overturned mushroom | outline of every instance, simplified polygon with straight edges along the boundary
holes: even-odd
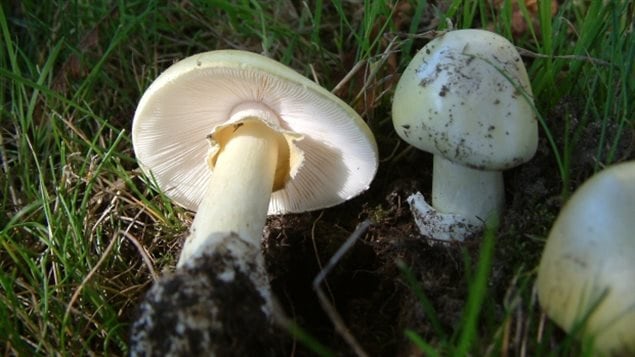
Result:
[[[459,30],[448,32],[431,41],[417,53],[402,75],[396,88],[392,108],[393,124],[398,135],[409,144],[434,155],[432,198],[433,207],[427,204],[420,193],[412,195],[408,200],[421,233],[432,238],[448,240],[461,240],[482,228],[484,221],[501,213],[504,202],[502,171],[526,162],[533,157],[537,147],[537,122],[534,115],[532,92],[524,65],[514,46],[504,38],[492,32],[481,30]]]
[[[154,81],[142,97],[135,114],[132,130],[134,149],[141,167],[172,200],[186,208],[197,211],[189,236],[185,242],[174,276],[155,284],[141,307],[142,314],[133,327],[132,345],[148,350],[156,342],[168,349],[154,349],[154,353],[188,354],[203,349],[209,353],[227,340],[225,325],[230,322],[222,317],[223,304],[236,303],[231,301],[208,301],[222,297],[206,290],[219,290],[218,285],[230,286],[239,280],[250,284],[251,294],[241,289],[237,299],[250,296],[261,303],[251,308],[268,318],[272,307],[269,285],[260,248],[260,241],[267,214],[308,211],[336,205],[367,189],[377,169],[377,150],[373,135],[358,114],[346,104],[318,85],[278,62],[249,52],[226,50],[203,53],[189,57],[171,66]],[[195,275],[204,281],[195,287],[188,287],[184,281]],[[162,314],[170,315],[177,324],[165,327]]]

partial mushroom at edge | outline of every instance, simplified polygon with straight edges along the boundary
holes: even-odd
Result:
[[[596,354],[611,356],[631,356],[635,354],[635,161],[609,167],[593,176],[577,189],[562,209],[549,234],[538,269],[537,288],[539,301],[548,316],[570,334],[575,330],[586,340],[593,339]]]

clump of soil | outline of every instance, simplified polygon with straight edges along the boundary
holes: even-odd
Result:
[[[256,287],[262,284],[262,266],[255,263],[246,263],[231,249],[237,249],[242,253],[252,251],[254,256],[260,254],[258,249],[241,240],[237,235],[233,234],[223,239],[234,244],[218,244],[213,251],[207,251],[189,260],[175,271],[160,278],[146,294],[139,308],[137,316],[132,326],[130,345],[130,356],[159,356],[250,355],[256,350],[260,356],[276,356],[280,347],[276,341],[284,340],[274,334],[274,327],[265,312],[268,304]]]

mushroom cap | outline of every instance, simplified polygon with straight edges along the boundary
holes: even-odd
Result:
[[[392,109],[393,123],[396,131],[401,138],[413,146],[461,165],[484,170],[504,170],[521,164],[532,158],[537,148],[538,136],[537,122],[534,114],[531,86],[523,63],[514,46],[502,36],[483,30],[458,30],[448,32],[431,41],[416,54],[402,75],[395,90]]]
[[[169,198],[187,209],[196,211],[214,171],[208,165],[210,145],[207,137],[228,121],[236,108],[252,103],[261,111],[262,107],[276,115],[277,124],[285,134],[297,132],[302,139],[292,142],[303,153],[303,159],[284,186],[272,193],[268,213],[275,214],[313,210],[335,205],[357,195],[368,188],[377,170],[378,156],[375,139],[367,125],[355,111],[334,95],[290,68],[264,56],[237,50],[220,50],[193,55],[174,64],[157,77],[142,96],[135,113],[132,128],[132,141],[139,165],[146,174],[152,177]]]
[[[537,280],[537,288],[539,300],[547,315],[566,331],[570,331],[591,312],[582,332],[586,337],[595,336],[595,348],[604,353],[616,353],[635,354],[635,161],[610,167],[592,177],[579,188],[562,209],[551,230],[540,262]],[[593,306],[599,302],[598,306],[593,311]],[[605,292],[606,297],[599,301]]]

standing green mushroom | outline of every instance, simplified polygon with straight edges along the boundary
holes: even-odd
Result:
[[[550,232],[539,266],[537,281],[537,288],[539,300],[547,315],[566,331],[572,332],[577,326],[582,337],[593,340],[596,352],[603,355],[630,356],[635,355],[635,161],[610,167],[595,175],[581,186],[564,206]]]
[[[529,80],[521,58],[513,45],[500,35],[485,30],[458,30],[448,32],[431,41],[416,54],[402,75],[396,88],[392,108],[393,124],[398,135],[409,144],[434,155],[432,198],[432,207],[426,203],[422,195],[417,193],[408,198],[416,222],[422,234],[431,238],[447,240],[461,240],[483,227],[484,221],[493,216],[499,216],[504,206],[503,171],[521,164],[532,158],[537,148],[538,136],[537,121],[534,114],[532,93]]]
[[[175,274],[154,284],[141,307],[141,315],[134,325],[131,341],[133,354],[187,355],[194,354],[241,354],[234,347],[245,345],[241,338],[266,343],[266,334],[258,322],[269,319],[273,305],[261,249],[261,237],[267,214],[308,211],[333,206],[357,195],[369,187],[378,167],[377,149],[373,135],[357,113],[333,94],[289,68],[266,57],[243,51],[223,50],[193,55],[171,66],[154,81],[141,98],[134,118],[132,132],[134,148],[140,166],[148,176],[154,178],[167,197],[186,208],[197,211],[189,236],[185,242]],[[260,317],[249,321],[248,311]]]

